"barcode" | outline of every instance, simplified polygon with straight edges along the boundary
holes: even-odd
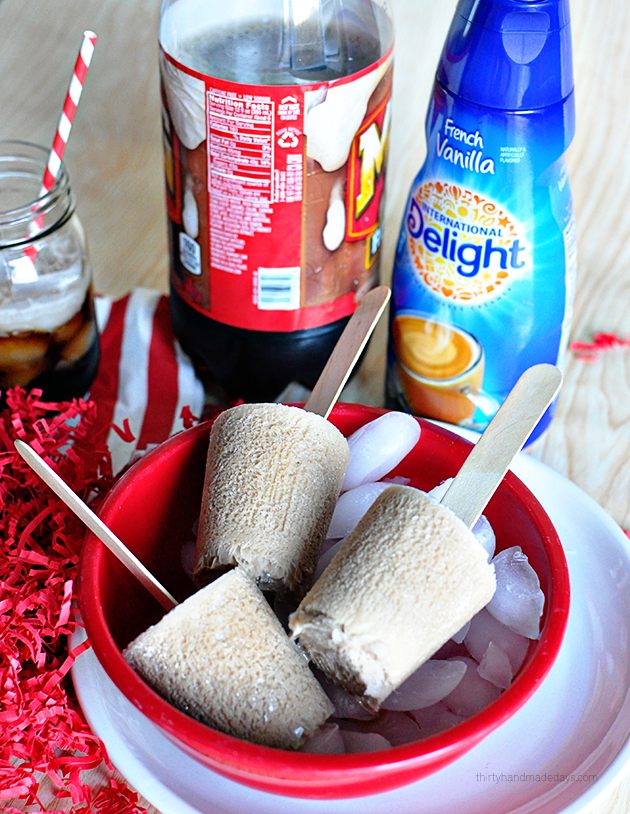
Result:
[[[300,267],[275,268],[258,268],[258,308],[262,310],[294,310],[300,308],[300,284],[301,280]]]

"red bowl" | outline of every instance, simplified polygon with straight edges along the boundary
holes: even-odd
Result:
[[[561,646],[569,610],[569,577],[563,549],[553,525],[536,499],[517,477],[509,472],[484,512],[495,530],[498,550],[520,544],[537,573],[546,598],[540,638],[531,644],[525,661],[510,687],[485,709],[452,729],[417,742],[383,751],[341,755],[302,754],[257,745],[220,733],[180,712],[155,693],[128,665],[121,652],[136,635],[163,616],[161,607],[95,536],[88,532],[82,554],[79,585],[80,607],[89,639],[99,662],[125,696],[186,753],[219,773],[244,784],[270,792],[304,798],[332,799],[378,793],[407,784],[435,771],[459,757],[514,714],[536,690],[551,667]],[[180,547],[194,536],[192,529],[199,513],[210,421],[172,437],[133,466],[112,489],[100,511],[100,516],[179,601],[194,591],[180,564]],[[458,471],[472,444],[445,429],[419,419],[422,429],[418,445],[392,473],[410,478],[412,485],[427,490]],[[386,411],[360,405],[338,404],[329,418],[346,436]]]

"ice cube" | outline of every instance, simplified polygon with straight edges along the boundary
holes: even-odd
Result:
[[[311,736],[306,740],[301,750],[308,753],[327,754],[343,754],[346,750],[344,743],[344,739],[338,724],[331,722],[326,722]]]
[[[391,483],[378,482],[364,484],[341,494],[337,502],[327,534],[329,538],[339,539],[344,537],[354,529],[358,522],[375,500],[384,490],[392,485]]]
[[[15,263],[22,263],[24,259],[21,253],[9,260],[9,279],[3,280],[0,290],[0,332],[6,334],[34,331],[45,333],[52,332],[71,319],[81,308],[85,299],[90,279],[84,268],[83,250],[76,237],[66,234],[62,230],[54,238],[38,244],[38,253],[35,259],[36,274],[26,277],[17,269],[12,269]]]
[[[487,553],[489,562],[494,554],[496,546],[496,537],[490,523],[485,515],[481,515],[473,526],[471,530],[473,534]]]
[[[348,438],[351,455],[342,490],[347,491],[363,484],[377,481],[390,472],[415,447],[420,435],[420,424],[414,417],[405,413],[393,411],[385,414],[363,426]]]
[[[422,734],[416,722],[406,712],[382,710],[378,717],[374,721],[367,722],[343,720],[339,721],[340,727],[344,733],[348,731],[366,733],[375,733],[383,737],[393,746],[401,745],[419,740]]]
[[[344,745],[347,753],[357,753],[377,751],[391,749],[392,745],[386,738],[377,733],[368,733],[346,730],[341,732]]]
[[[196,540],[191,540],[183,544],[180,555],[182,567],[186,575],[192,580],[193,576],[194,559],[196,546]]]
[[[463,677],[467,667],[463,663],[455,661],[430,659],[422,665],[393,692],[386,698],[382,705],[384,709],[407,711],[432,706],[452,692]]]
[[[388,478],[382,478],[378,483],[385,483],[389,485],[411,485],[411,479],[400,475],[396,475]]]
[[[453,478],[449,478],[434,487],[428,492],[429,496],[436,500],[438,502],[440,502],[453,481]]]
[[[536,573],[529,563],[527,557],[518,545],[500,552],[493,560],[497,582],[497,589],[487,608],[490,614],[516,632],[531,639],[537,639],[540,631],[540,622],[545,598]]]
[[[508,657],[501,648],[491,640],[478,668],[479,675],[492,683],[496,686],[503,689],[507,688],[511,684],[514,674]]]
[[[465,674],[457,686],[443,701],[453,713],[463,718],[467,718],[482,710],[500,695],[501,690],[493,684],[480,676],[477,669],[477,664],[473,659],[464,657],[454,657],[453,661],[463,662],[466,667]]]
[[[368,721],[375,719],[375,713],[367,710],[355,699],[335,684],[320,671],[316,667],[312,666],[311,668],[322,687],[335,708],[334,716],[338,718],[343,719],[364,720]]]
[[[508,657],[514,674],[518,671],[526,656],[529,646],[529,640],[504,625],[496,619],[484,608],[472,618],[468,633],[465,637],[464,642],[471,656],[479,662],[481,662],[491,641],[500,648]]]
[[[320,557],[324,554],[332,547],[336,545],[340,540],[328,537],[324,541],[322,545],[322,550],[321,548]]]
[[[343,539],[335,541],[332,545],[328,546],[324,552],[320,557],[313,577],[313,583],[316,582],[342,545],[345,538],[341,538]]]
[[[460,644],[463,642],[470,628],[470,619],[457,633],[452,636],[452,639],[455,643]]]
[[[468,656],[469,653],[464,644],[455,642],[455,641],[452,637],[434,653],[431,658],[437,660],[447,660],[454,656]]]
[[[419,728],[415,721],[409,716],[403,712],[399,711],[387,711],[387,716],[383,722],[379,725],[376,731],[384,737],[394,746],[402,745],[413,742],[419,739],[421,735]]]
[[[474,525],[471,530],[474,535],[488,554],[488,560],[490,560],[494,554],[496,543],[496,538],[491,525],[485,515],[481,515]],[[448,478],[429,491],[427,494],[438,502],[440,502],[451,485],[453,478]]]
[[[462,717],[457,715],[450,710],[442,700],[434,705],[425,708],[414,710],[409,713],[420,727],[423,737],[428,737],[451,728],[464,720]]]

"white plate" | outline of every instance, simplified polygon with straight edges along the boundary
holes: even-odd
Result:
[[[401,814],[505,814],[512,811],[521,814],[581,814],[592,809],[623,774],[630,757],[630,542],[610,517],[578,487],[528,455],[520,453],[512,469],[536,495],[554,522],[564,546],[570,570],[572,603],[565,639],[553,668],[537,692],[518,713],[460,759],[440,771],[404,788],[369,797],[330,801],[305,801],[256,791],[219,776],[183,753],[125,698],[105,674],[91,649],[78,657],[72,672],[77,695],[91,728],[104,742],[114,765],[143,796],[165,814]]]

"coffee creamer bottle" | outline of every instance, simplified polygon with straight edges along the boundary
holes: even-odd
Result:
[[[426,121],[427,159],[411,188],[396,253],[388,356],[387,395],[389,405],[421,415],[483,430],[523,371],[533,364],[545,362],[562,366],[570,324],[576,267],[576,242],[571,193],[564,156],[575,129],[569,0],[460,0],[442,53]],[[542,432],[552,417],[553,404],[530,436],[530,442]]]
[[[312,388],[360,298],[377,283],[392,75],[393,23],[386,0],[163,0],[160,21],[160,57],[170,254],[171,312],[175,333],[199,370],[207,370],[229,397],[253,401],[272,401],[292,380]]]

